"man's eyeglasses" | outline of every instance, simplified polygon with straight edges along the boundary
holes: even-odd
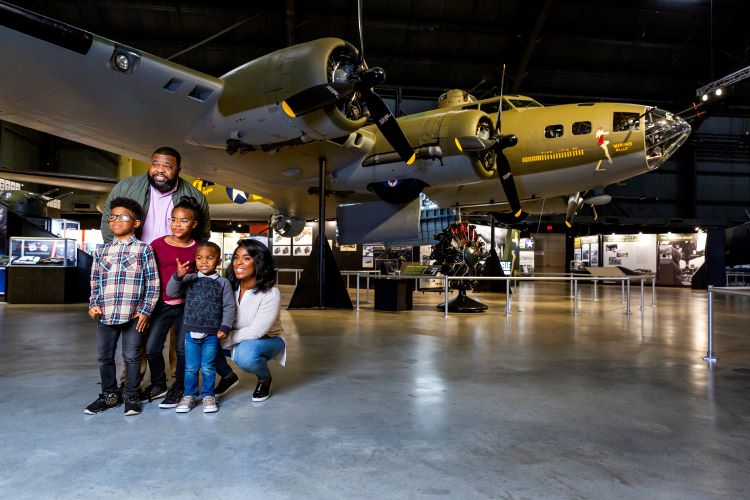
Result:
[[[189,225],[192,221],[191,219],[181,218],[170,217],[168,220],[171,224],[177,224],[175,225],[185,226]]]
[[[107,217],[108,222],[113,222],[119,219],[120,220],[124,222],[128,222],[136,219],[132,216],[127,214],[112,214]]]

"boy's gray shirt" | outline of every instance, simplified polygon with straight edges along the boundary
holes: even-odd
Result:
[[[181,278],[176,273],[172,276],[167,284],[167,294],[174,297],[183,296],[187,288],[184,322],[185,331],[215,334],[219,331],[229,332],[232,328],[235,316],[235,307],[234,294],[231,285],[227,279],[216,274],[207,276],[200,273],[190,273]],[[197,280],[214,280],[221,289],[221,317],[220,324],[196,324],[206,321],[200,321],[200,314],[195,314],[198,310],[211,304],[206,302],[204,297],[198,297],[199,292],[194,286],[199,284]],[[191,293],[192,290],[198,293]]]

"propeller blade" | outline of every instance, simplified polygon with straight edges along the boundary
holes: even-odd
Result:
[[[460,152],[466,152],[485,151],[495,146],[495,141],[484,139],[474,136],[455,137],[455,143]]]
[[[356,81],[349,81],[347,82],[333,82],[314,86],[304,90],[282,101],[281,106],[285,113],[292,118],[304,115],[322,109],[336,105],[337,103],[350,97],[355,89]]]
[[[515,218],[519,219],[523,216],[523,212],[515,183],[512,176],[510,165],[502,150],[498,150],[496,157],[496,162],[498,174],[503,190],[510,205]]]
[[[415,161],[416,155],[409,142],[398,123],[383,100],[376,94],[368,90],[363,92],[364,98],[372,118],[380,131],[388,142],[405,162],[410,165]]]
[[[565,224],[568,229],[572,228],[572,221],[576,212],[580,206],[581,201],[580,193],[576,193],[570,195],[568,200],[565,219]]]

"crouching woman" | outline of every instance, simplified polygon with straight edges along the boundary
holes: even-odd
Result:
[[[222,347],[231,352],[231,357],[241,370],[257,375],[258,382],[252,397],[253,402],[264,401],[269,398],[272,379],[268,364],[270,360],[277,359],[283,367],[286,360],[286,341],[282,336],[284,332],[280,319],[280,291],[275,287],[276,271],[271,251],[263,244],[253,239],[244,239],[239,241],[226,276],[235,290],[236,314],[233,328],[221,343]],[[220,374],[231,373],[231,369],[221,353],[217,357],[217,370]]]

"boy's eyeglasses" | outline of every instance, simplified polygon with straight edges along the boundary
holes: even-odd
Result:
[[[108,222],[113,222],[119,219],[120,220],[124,222],[128,222],[136,219],[132,216],[127,214],[112,214],[107,217]]]
[[[185,226],[189,225],[192,221],[191,219],[170,217],[168,220],[171,224],[177,224],[175,225]]]

